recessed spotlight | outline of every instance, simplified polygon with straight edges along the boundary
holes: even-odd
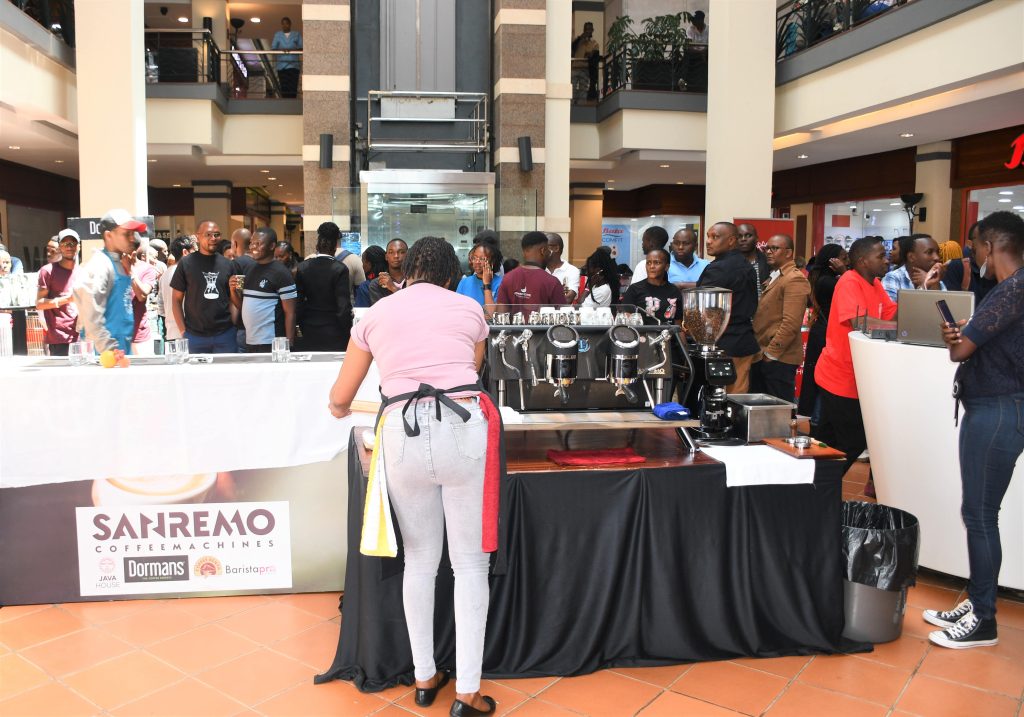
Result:
[[[1013,195],[1013,191],[1011,190],[1003,190],[999,192],[1000,195],[1009,196]]]
[[[1024,210],[1024,205],[1017,205],[1013,206],[1013,209],[1018,210]]]
[[[55,163],[60,164],[64,163],[64,160],[57,159],[59,160],[55,160]]]
[[[681,185],[686,184],[682,181],[677,181],[676,183],[677,185]]]
[[[999,203],[1010,203],[1012,200],[1008,198],[1003,198],[998,200]]]
[[[271,170],[267,169],[262,169],[258,171],[262,172],[260,173],[265,173],[269,174]]]
[[[807,159],[808,157],[808,155],[804,154],[799,154],[798,156],[797,154],[797,159]]]
[[[914,137],[914,134],[910,132],[904,132],[899,135],[899,137],[904,138],[910,138]]]
[[[635,222],[638,220],[634,218],[629,221]]]
[[[855,205],[850,205],[849,208],[851,209],[855,209],[858,207]]]
[[[257,17],[251,17],[249,21],[255,24],[259,24],[261,22],[261,18]]]
[[[608,179],[607,182],[609,183],[613,183],[617,180],[612,179]]]
[[[9,144],[8,149],[13,150],[20,150],[21,148],[20,146],[14,145],[10,145]]]
[[[155,159],[147,159],[148,163],[155,163],[159,160]]]
[[[268,177],[266,178],[270,181],[276,181],[277,178],[275,177]]]
[[[659,164],[659,167],[662,168],[668,168],[671,166],[668,164]]]
[[[900,202],[891,202],[890,201],[889,206],[900,206]]]
[[[654,219],[655,217],[656,219],[656,215],[650,215],[650,218]]]
[[[182,16],[177,18],[178,22],[181,23],[186,23],[190,22],[189,18],[187,17]]]
[[[282,184],[278,184],[278,187],[284,187],[284,185]]]
[[[179,188],[183,185],[179,184],[172,184],[172,187],[177,188]]]

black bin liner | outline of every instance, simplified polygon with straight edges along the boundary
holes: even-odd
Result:
[[[842,515],[843,525],[843,545],[846,580],[888,591],[897,591],[915,585],[919,550],[919,524],[916,517],[904,511],[884,505],[855,501],[846,501],[843,505]]]

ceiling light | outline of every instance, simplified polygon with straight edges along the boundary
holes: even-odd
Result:
[[[182,16],[177,18],[179,23],[187,23],[189,22],[189,18],[187,17]]]
[[[858,207],[855,205],[850,205],[849,208],[851,209],[855,209]]]
[[[659,167],[662,168],[668,168],[671,166],[668,164],[660,164]]]
[[[1012,200],[1008,198],[1003,198],[998,200],[999,203],[1010,203]]]
[[[284,187],[284,185],[282,184],[278,184],[278,187]]]
[[[617,180],[611,179],[607,180],[608,183],[613,183]]]
[[[914,137],[914,134],[909,132],[904,132],[899,135],[899,137],[904,138],[910,138]]]
[[[270,170],[268,169],[260,169],[262,170],[258,170],[262,173],[268,173],[269,175]]]
[[[891,202],[890,201],[889,206],[900,206],[900,202]]]
[[[275,177],[267,177],[268,180],[272,181],[276,181],[277,178]]]
[[[656,215],[650,215],[650,218],[654,219],[655,217],[656,219]]]
[[[685,184],[685,183],[681,181],[677,181],[676,183],[677,185],[681,185]]]
[[[261,18],[257,17],[250,17],[250,22],[257,24],[261,23]]]
[[[59,160],[55,160],[55,163],[60,164],[64,163],[64,160],[57,159]]]
[[[797,154],[797,159],[807,159],[808,157],[808,155],[804,154],[799,154],[798,156]]]
[[[179,184],[172,184],[172,187],[177,188],[179,188],[183,185]]]
[[[1013,191],[1011,190],[1003,190],[999,192],[1000,195],[1009,196],[1009,195],[1013,195]]]
[[[150,163],[155,163],[159,160],[155,159],[148,159],[147,161]]]
[[[20,150],[21,148],[20,146],[14,145],[10,145],[8,148],[11,150]]]
[[[635,222],[638,220],[634,218],[629,221]]]

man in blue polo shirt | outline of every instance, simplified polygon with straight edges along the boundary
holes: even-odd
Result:
[[[698,280],[710,261],[696,257],[697,237],[694,231],[688,228],[684,228],[677,231],[673,237],[670,246],[671,260],[668,275],[668,280],[681,290],[695,288]]]

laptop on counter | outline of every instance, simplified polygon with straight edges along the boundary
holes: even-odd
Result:
[[[973,315],[975,298],[973,292],[916,290],[900,290],[898,294],[898,306],[896,339],[900,342],[913,344],[944,347],[941,329],[942,320],[936,306],[936,301],[945,300],[956,320],[968,319]]]

